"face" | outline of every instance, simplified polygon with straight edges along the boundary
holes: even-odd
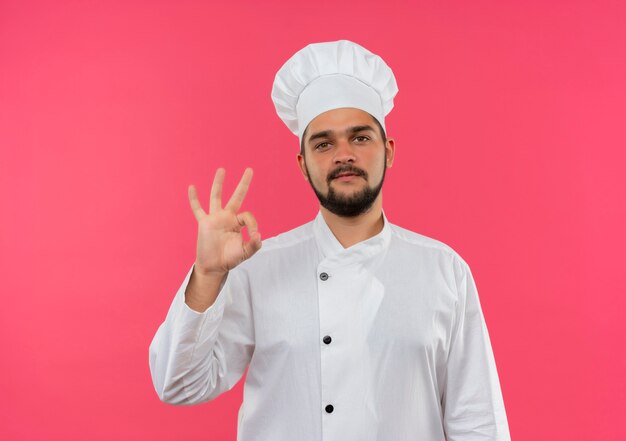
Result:
[[[298,155],[298,161],[303,175],[309,182],[323,207],[340,217],[354,217],[367,212],[379,198],[386,170],[392,164],[394,155],[394,140],[389,138],[385,144],[380,130],[373,117],[367,112],[352,108],[342,108],[324,112],[311,121],[305,133],[303,149],[304,155]]]

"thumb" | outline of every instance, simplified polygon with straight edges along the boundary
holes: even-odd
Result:
[[[245,258],[248,259],[260,249],[262,245],[261,236],[258,231],[255,231],[250,234],[250,240],[243,243]]]

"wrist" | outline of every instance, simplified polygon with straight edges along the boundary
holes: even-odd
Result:
[[[221,287],[229,272],[211,272],[203,273],[194,267],[189,283],[185,291],[185,303],[192,309],[198,312],[203,312],[211,306],[215,301],[219,294]]]
[[[193,274],[196,276],[201,278],[205,280],[222,280],[228,273],[228,271],[217,271],[204,269],[196,263],[194,263]]]

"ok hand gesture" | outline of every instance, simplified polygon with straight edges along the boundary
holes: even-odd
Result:
[[[249,187],[253,173],[251,168],[247,168],[226,206],[222,208],[221,196],[225,172],[224,168],[219,168],[216,172],[211,192],[209,210],[208,214],[202,209],[194,186],[190,184],[188,192],[191,208],[198,223],[198,236],[195,269],[202,275],[222,276],[242,262],[250,257],[261,248],[261,239],[254,216],[249,212],[238,213]],[[249,240],[245,241],[241,232],[244,227],[248,230]]]

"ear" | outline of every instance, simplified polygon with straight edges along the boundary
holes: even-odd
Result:
[[[386,152],[387,156],[387,160],[386,167],[389,168],[393,165],[395,150],[395,140],[392,138],[388,138],[385,147]]]
[[[303,176],[306,182],[307,180],[308,182],[308,176],[306,170],[306,166],[304,157],[302,154],[298,154],[297,157],[298,165]]]

